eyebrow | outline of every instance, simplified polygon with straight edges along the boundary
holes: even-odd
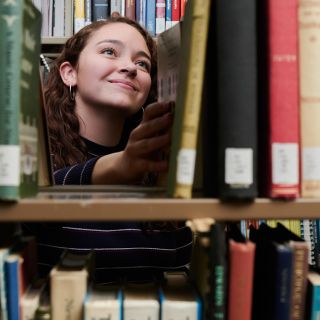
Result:
[[[100,41],[95,45],[97,46],[103,43],[110,43],[114,44],[119,45],[122,47],[124,47],[124,43],[122,41],[114,39],[106,39],[101,41]],[[151,58],[145,51],[141,50],[136,53],[137,56],[142,56],[146,58],[151,61]]]

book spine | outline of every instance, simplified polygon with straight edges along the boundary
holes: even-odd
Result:
[[[192,189],[194,174],[197,142],[202,100],[203,81],[206,57],[206,50],[210,11],[211,0],[200,0],[202,1],[189,2],[186,11],[186,17],[184,23],[184,27],[187,32],[182,32],[181,60],[178,89],[173,128],[173,137],[170,154],[168,180],[168,194],[173,197],[188,198],[192,198]]]
[[[180,0],[172,0],[172,25],[173,25],[177,24],[180,20]]]
[[[0,80],[0,176],[0,199],[5,200],[12,200],[17,199],[19,195],[20,175],[20,155],[21,149],[19,143],[20,98],[20,65],[22,50],[21,51],[22,28],[22,5],[17,2],[12,2],[7,5],[2,0],[0,3],[0,12],[1,16],[0,23],[0,39],[1,43],[0,50],[0,63],[1,67]]]
[[[121,16],[125,16],[126,0],[121,0]]]
[[[251,199],[257,196],[257,92],[257,62],[256,29],[256,0],[246,0],[233,2],[218,0],[215,7],[216,32],[217,60],[216,70],[218,87],[217,92],[218,122],[218,135],[217,140],[218,146],[218,191],[220,199]]]
[[[134,20],[136,19],[135,12],[135,0],[126,0],[126,6],[125,13],[126,17],[131,18],[129,19]]]
[[[303,198],[320,198],[320,133],[319,129],[320,109],[320,95],[319,91],[320,67],[320,60],[317,58],[320,54],[320,31],[318,27],[320,23],[320,1],[313,1],[301,0],[299,3],[299,37],[300,59],[300,93],[301,135],[302,169],[302,188],[301,192]]]
[[[165,15],[166,19],[166,27],[165,25],[166,30],[172,27],[172,1],[170,0],[166,0],[166,5],[165,3],[166,9]]]
[[[85,26],[85,5],[84,0],[74,0],[74,33],[78,32],[81,29]]]
[[[8,320],[7,298],[6,282],[5,273],[5,260],[9,253],[9,249],[2,249],[0,253],[0,300],[1,304],[0,309],[1,314],[0,318],[3,320]]]
[[[148,32],[153,36],[155,36],[156,32],[155,20],[156,18],[156,0],[148,0],[146,6],[146,27]]]
[[[71,1],[67,1],[65,2],[64,15],[64,27],[65,25],[64,32],[64,36],[67,37],[71,37],[73,34],[73,2]],[[43,16],[42,17],[44,20]]]
[[[165,5],[166,6],[165,0],[156,0],[156,36],[164,31],[165,31],[166,25],[165,17],[166,11]]]
[[[5,261],[5,266],[4,264],[5,269],[6,287],[7,297],[8,319],[11,320],[20,320],[20,309],[19,305],[20,289],[19,284],[20,262],[18,256],[13,257],[9,256]]]
[[[228,288],[227,279],[228,267],[227,262],[227,258],[226,236],[223,223],[216,223],[211,226],[210,246],[209,255],[210,277],[209,283],[210,285],[210,295],[208,304],[209,308],[208,312],[211,316],[212,320],[219,320],[227,319],[226,313],[227,299],[227,286]]]
[[[285,245],[277,244],[276,247],[276,260],[275,285],[274,305],[275,307],[274,316],[274,320],[281,320],[290,318],[291,297],[291,282],[293,267],[293,252],[291,248]]]
[[[289,242],[293,244],[292,245],[294,254],[293,266],[292,287],[291,308],[290,315],[291,313],[290,319],[295,320],[303,320],[305,311],[305,303],[307,284],[308,262],[308,247],[305,242]]]
[[[110,11],[111,15],[116,12],[120,14],[121,14],[121,0],[110,0]]]
[[[252,295],[253,285],[254,266],[255,244],[249,241],[245,243],[238,243],[231,239],[229,242],[229,252],[230,256],[229,261],[229,266],[230,270],[229,275],[229,288],[228,311],[228,320],[251,320]]]
[[[93,21],[106,20],[110,15],[110,4],[109,0],[92,0],[92,19]]]
[[[269,86],[270,147],[271,181],[269,195],[273,198],[298,198],[300,193],[299,162],[299,143],[300,138],[299,121],[299,79],[298,52],[297,1],[287,0],[280,1],[274,0],[269,0],[268,5],[269,27]],[[282,24],[285,19],[286,24]]]
[[[85,25],[87,25],[91,23],[92,21],[92,0],[85,0],[85,9],[84,7],[85,15]]]
[[[187,1],[188,0],[179,0],[181,1],[180,6],[180,18],[183,18],[185,13],[185,8]]]

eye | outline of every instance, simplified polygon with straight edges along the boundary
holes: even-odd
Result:
[[[101,53],[107,56],[116,56],[117,53],[115,49],[113,48],[106,48],[102,50]]]
[[[147,72],[151,72],[150,71],[151,68],[149,63],[145,61],[141,60],[138,60],[136,63],[137,66],[147,71]]]

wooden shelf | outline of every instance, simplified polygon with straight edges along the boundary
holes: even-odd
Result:
[[[41,41],[42,45],[60,45],[64,44],[67,41],[68,37],[42,37]]]
[[[22,200],[17,203],[0,203],[0,221],[64,221],[71,220],[84,221],[93,220],[97,221],[116,220],[162,220],[204,218],[210,217],[218,220],[263,219],[285,219],[320,218],[320,199],[310,200],[301,199],[288,202],[265,199],[258,199],[251,203],[222,203],[216,199],[199,198],[187,200],[183,199],[171,199],[160,197],[148,197],[144,194],[131,192],[118,194],[117,192],[65,193],[59,192],[47,193],[43,192],[36,198]]]

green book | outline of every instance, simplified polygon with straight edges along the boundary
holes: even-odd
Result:
[[[182,27],[181,52],[179,64],[179,81],[177,91],[177,95],[172,132],[172,142],[170,151],[169,168],[167,186],[167,192],[169,196],[179,198],[191,198],[197,150],[197,144],[201,110],[204,72],[205,68],[207,40],[210,15],[211,0],[199,0],[195,1],[188,1],[186,7]]]
[[[0,200],[17,200],[24,197],[33,196],[37,194],[38,168],[38,117],[40,113],[39,74],[39,65],[41,22],[41,13],[36,9],[31,0],[18,0],[14,1],[0,1],[0,40],[1,44],[0,49],[0,173]]]

